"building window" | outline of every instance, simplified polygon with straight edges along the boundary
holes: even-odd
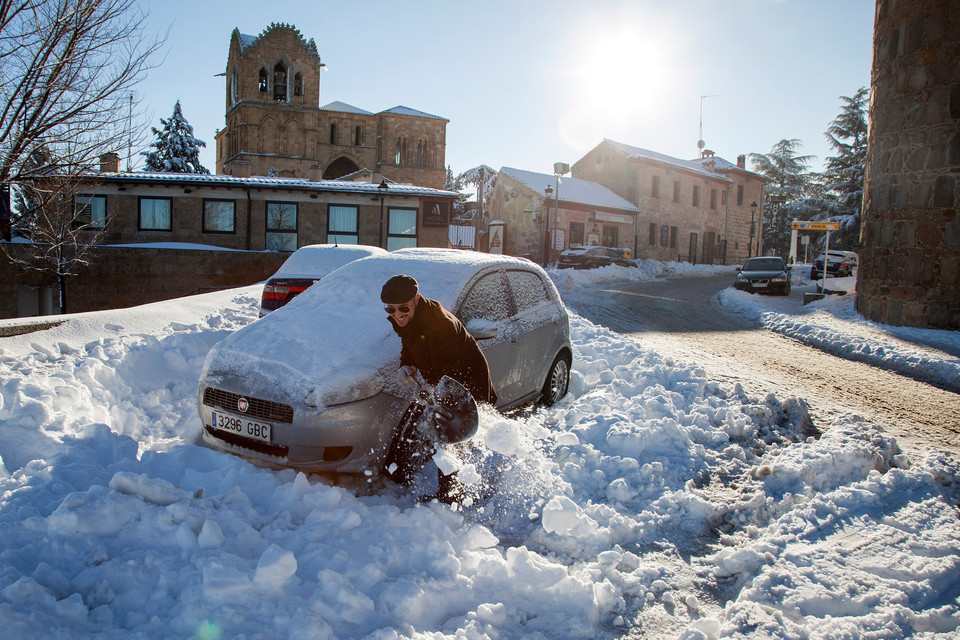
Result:
[[[710,194],[710,209],[717,209],[717,189],[711,189]]]
[[[235,210],[235,201],[229,200],[211,200],[205,199],[203,203],[203,233],[234,234],[236,221]]]
[[[355,126],[355,140],[354,142],[355,146],[362,146],[363,142],[362,135],[362,128],[359,126]]]
[[[659,199],[660,195],[660,176],[652,176],[651,193],[652,197]]]
[[[237,74],[236,69],[231,73],[230,80],[230,99],[231,105],[235,104],[238,99]]]
[[[273,74],[274,88],[273,97],[275,101],[283,102],[287,101],[287,70],[281,61],[275,65]]]
[[[649,223],[649,245],[657,245],[657,223]]]
[[[679,202],[680,198],[680,181],[674,181],[673,186],[673,202]]]
[[[403,146],[400,140],[398,140],[396,146],[395,160],[395,164],[399,166],[402,161],[402,150]]]
[[[725,190],[721,192],[721,204],[722,206],[727,204],[727,190]]]
[[[423,141],[418,141],[417,149],[416,162],[416,166],[420,167],[423,163]]]
[[[258,92],[267,92],[268,88],[268,82],[267,71],[262,67],[259,72],[258,87]]]
[[[330,133],[329,140],[330,144],[336,144],[337,140],[336,133],[336,124],[331,122],[330,127]]]
[[[696,206],[700,206],[700,187],[694,184],[693,189],[692,205],[696,207]]]
[[[297,203],[266,202],[266,226],[265,249],[273,251],[286,251],[291,252],[296,250],[298,246],[297,231]]]
[[[172,200],[168,198],[146,197],[139,198],[139,230],[146,231],[172,231]]]
[[[335,205],[331,204],[328,209],[328,219],[327,242],[335,244],[349,244],[353,245],[359,243],[358,232],[358,207],[354,206]]]
[[[584,235],[585,227],[584,223],[570,222],[570,247],[584,245]]]
[[[398,209],[390,208],[388,214],[388,225],[387,250],[391,251],[402,248],[417,246],[417,209]]]
[[[75,199],[75,225],[101,229],[106,226],[106,196],[84,195],[78,195]]]
[[[662,225],[660,229],[660,245],[663,247],[667,247],[669,244],[669,236],[670,230],[667,225]]]
[[[737,205],[742,207],[744,200],[744,185],[737,185]]]
[[[303,81],[301,73],[297,73],[294,78],[294,86],[293,88],[294,96],[302,96],[303,88]]]
[[[670,248],[676,248],[677,246],[678,230],[678,226],[670,226]]]

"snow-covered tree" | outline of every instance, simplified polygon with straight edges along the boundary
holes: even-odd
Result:
[[[455,192],[459,195],[453,204],[453,219],[460,219],[466,210],[466,196],[463,192],[465,188],[465,183],[462,176],[454,176],[451,168],[449,165],[446,170],[446,177],[444,186],[444,190]]]
[[[494,181],[499,172],[486,165],[479,165],[460,174],[457,178],[465,184],[471,184],[477,187],[477,199],[482,209],[487,197],[492,193]]]
[[[765,250],[773,249],[777,254],[783,256],[788,253],[791,232],[790,221],[794,217],[788,213],[789,204],[802,199],[812,191],[815,181],[815,176],[809,172],[808,167],[814,156],[797,154],[804,144],[798,139],[782,139],[772,147],[768,154],[749,153],[754,171],[766,176],[772,180],[772,185],[767,187],[768,199],[763,210],[763,241]]]
[[[208,170],[200,164],[199,155],[200,147],[206,147],[205,142],[193,136],[193,128],[184,117],[179,100],[175,104],[172,116],[168,120],[160,119],[162,130],[150,128],[157,139],[149,146],[156,150],[142,153],[146,158],[145,170],[162,172],[208,174]]]
[[[867,87],[861,87],[852,97],[841,96],[842,105],[840,113],[831,123],[825,135],[837,154],[825,159],[825,190],[835,195],[835,200],[827,212],[829,219],[840,223],[840,231],[837,237],[838,247],[856,249],[859,243],[860,225],[867,146],[869,94]]]

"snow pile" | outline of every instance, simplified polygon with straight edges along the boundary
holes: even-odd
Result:
[[[484,414],[474,444],[462,451],[462,476],[471,489],[463,505],[422,504],[398,487],[334,486],[292,470],[270,471],[200,445],[195,388],[205,355],[216,342],[257,318],[258,286],[107,313],[79,315],[48,331],[0,340],[0,456],[5,464],[0,484],[0,621],[9,637],[569,638],[630,636],[655,638],[794,637],[953,637],[960,626],[958,464],[944,453],[908,461],[879,426],[851,420],[833,426],[820,439],[810,428],[802,398],[750,397],[739,387],[724,388],[697,369],[679,365],[575,315],[570,319],[575,351],[570,394],[554,408],[510,416]]]

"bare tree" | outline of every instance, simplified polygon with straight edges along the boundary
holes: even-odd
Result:
[[[145,36],[146,17],[136,0],[0,0],[0,191],[29,180],[37,204],[54,203],[77,185],[76,179],[98,164],[100,154],[121,149],[131,141],[134,106],[133,88],[144,76],[161,42]],[[35,215],[38,207],[28,207],[24,210],[11,212],[7,221],[0,221],[4,239],[9,239],[10,225],[18,223],[25,215]],[[61,181],[36,181],[37,175],[63,177]]]

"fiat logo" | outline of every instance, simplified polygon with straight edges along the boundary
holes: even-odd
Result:
[[[238,399],[237,406],[238,410],[242,413],[246,413],[249,407],[248,399],[241,397]]]

